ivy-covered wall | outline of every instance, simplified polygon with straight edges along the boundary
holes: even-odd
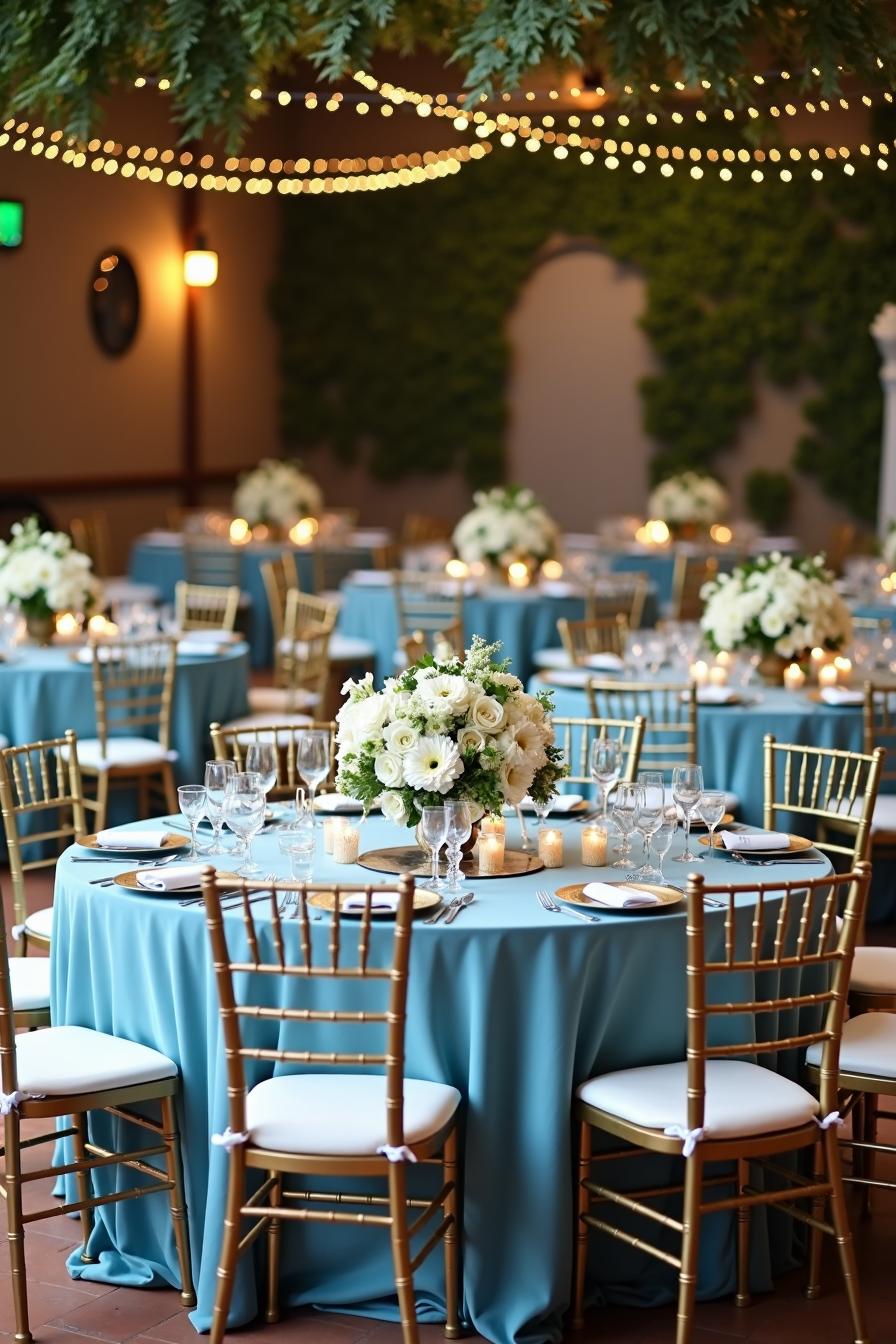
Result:
[[[648,301],[643,320],[663,372],[641,383],[645,429],[659,446],[652,465],[654,479],[684,465],[712,467],[715,454],[731,446],[741,421],[753,408],[756,375],[786,386],[807,375],[817,389],[803,408],[812,433],[792,448],[798,469],[815,474],[826,493],[870,521],[875,511],[882,411],[877,352],[867,328],[884,301],[896,299],[896,164],[885,173],[865,161],[851,178],[832,165],[819,185],[808,180],[752,182],[742,168],[731,182],[691,179],[680,165],[671,180],[660,176],[654,163],[639,178],[625,164],[615,171],[516,149],[468,166],[454,178],[420,187],[285,202],[282,253],[272,301],[280,329],[284,441],[296,451],[323,443],[343,462],[365,461],[373,475],[388,481],[411,471],[462,469],[473,486],[502,480],[507,364],[505,320],[547,240],[557,233],[593,237],[615,258],[637,265],[646,276]]]

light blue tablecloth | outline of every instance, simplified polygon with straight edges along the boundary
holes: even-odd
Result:
[[[90,666],[74,660],[72,650],[63,647],[23,648],[14,653],[12,661],[0,662],[0,730],[14,746],[62,735],[69,728],[82,737],[96,737],[96,723]],[[180,783],[201,781],[209,747],[209,722],[224,722],[247,712],[249,661],[247,645],[241,643],[212,657],[180,656],[178,660],[172,714],[172,747],[179,753],[175,770]]]
[[[291,551],[296,561],[300,585],[305,592],[315,592],[315,573],[313,551],[278,543],[253,542],[240,550],[240,581],[242,590],[250,599],[247,634],[252,652],[252,665],[256,667],[270,667],[273,660],[273,636],[268,602],[261,571],[261,564],[277,559],[285,550]],[[176,541],[166,545],[144,538],[136,541],[131,551],[129,573],[134,581],[152,583],[159,589],[163,602],[173,602],[176,582],[185,577],[183,547]],[[372,549],[358,546],[345,549],[341,554],[350,552],[356,568],[368,568],[374,564]]]
[[[572,1243],[571,1099],[576,1085],[594,1072],[680,1059],[685,1049],[684,907],[657,915],[606,914],[593,926],[541,910],[534,889],[598,877],[601,871],[578,866],[581,827],[566,821],[567,867],[521,879],[472,881],[477,901],[452,927],[415,925],[409,984],[407,1074],[454,1084],[464,1096],[463,1309],[473,1328],[497,1344],[557,1340],[569,1298]],[[152,1045],[178,1061],[184,1081],[182,1106],[187,1194],[198,1305],[191,1319],[199,1330],[209,1328],[224,1209],[226,1157],[208,1138],[226,1125],[226,1085],[216,994],[201,908],[88,884],[109,870],[62,858],[57,872],[53,953],[53,1021],[88,1025]],[[285,1300],[397,1319],[388,1237],[369,1230],[289,1227],[285,1234],[282,1287]],[[164,1197],[100,1210],[89,1248],[100,1263],[84,1266],[76,1253],[68,1263],[73,1276],[130,1285],[177,1281],[176,1262]],[[652,1304],[675,1296],[676,1274],[627,1248],[593,1238],[592,1292],[608,1300]],[[703,1237],[699,1294],[709,1298],[733,1289],[734,1225],[722,1218],[708,1220]],[[753,1287],[770,1287],[770,1268],[792,1264],[791,1230],[780,1220],[754,1226]],[[415,1278],[422,1320],[444,1316],[442,1260],[435,1254]],[[252,1255],[240,1261],[230,1325],[251,1321],[259,1307]],[[374,818],[363,829],[362,849],[407,842],[407,833]],[[329,880],[371,880],[361,867],[338,867],[322,855],[315,876]],[[263,870],[284,872],[274,834],[255,841]],[[709,878],[729,882],[743,875],[725,859],[706,863]],[[708,950],[722,939],[722,912],[708,911]],[[380,924],[374,933],[373,956],[388,956],[390,929]],[[243,937],[236,912],[226,916],[235,938]],[[315,941],[324,942],[327,924],[311,925]],[[792,876],[818,875],[821,868],[792,868]],[[267,1076],[261,1064],[250,1073],[250,1084]],[[434,1174],[418,1168],[411,1179],[423,1183]],[[515,823],[507,828],[511,846],[517,838]]]

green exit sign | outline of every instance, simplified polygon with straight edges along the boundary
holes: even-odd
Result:
[[[23,241],[24,219],[24,205],[22,201],[7,199],[0,199],[0,249],[14,249],[20,247]]]

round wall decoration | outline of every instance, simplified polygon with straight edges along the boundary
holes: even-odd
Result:
[[[88,294],[88,303],[91,325],[98,344],[107,355],[119,356],[129,349],[135,337],[139,320],[139,286],[135,270],[129,258],[121,250],[110,248],[101,253],[93,267]]]

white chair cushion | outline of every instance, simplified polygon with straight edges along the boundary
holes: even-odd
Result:
[[[44,956],[11,957],[9,961],[12,1000],[14,1011],[30,1011],[48,1008],[50,1001],[50,959]]]
[[[330,637],[328,652],[331,661],[369,660],[375,658],[375,646],[368,640],[335,632]],[[302,657],[307,653],[307,645],[300,640],[293,643],[293,649],[297,656]],[[277,649],[280,653],[289,652],[290,642],[287,637],[278,640]]]
[[[2,734],[0,734],[0,750],[9,746],[9,739]]]
[[[273,1150],[308,1154],[361,1156],[372,1155],[386,1142],[386,1100],[384,1076],[342,1074],[293,1074],[271,1078],[251,1089],[246,1100],[246,1121],[253,1145]],[[427,1081],[404,1079],[404,1122],[406,1143],[410,1145],[422,1141],[442,1128],[455,1112],[462,1098],[453,1086]]]
[[[850,978],[850,989],[868,993],[896,993],[896,947],[861,946],[856,948]]]
[[[863,1013],[844,1022],[840,1055],[840,1073],[864,1074],[887,1078],[896,1078],[896,1013]],[[808,1064],[819,1065],[821,1058],[821,1043],[816,1043],[807,1052],[806,1060]]]
[[[318,696],[302,689],[292,692],[283,687],[250,687],[248,694],[249,705],[253,715],[259,712],[279,711],[287,713],[311,710],[318,704]]]
[[[896,794],[882,794],[877,798],[872,816],[871,828],[872,834],[884,832],[896,832]]]
[[[109,769],[124,769],[178,760],[178,753],[174,750],[165,748],[157,741],[148,738],[121,736],[107,739],[107,754],[103,756],[99,739],[78,739],[77,752],[80,766],[102,771]]]
[[[134,1085],[177,1076],[177,1066],[168,1057],[149,1047],[87,1028],[76,1026],[59,1026],[20,1035],[16,1037],[18,1083],[20,1090],[34,1096],[48,1096]]]
[[[763,1067],[743,1061],[729,1060],[708,1060],[706,1066],[706,1095],[704,1129],[706,1139],[724,1139],[786,1130],[804,1125],[819,1111],[818,1101],[798,1084]],[[590,1079],[577,1089],[577,1096],[589,1105],[636,1124],[661,1131],[670,1126],[687,1126],[687,1065],[683,1062],[624,1070]]]
[[[52,934],[53,912],[53,907],[49,906],[31,913],[26,918],[24,926],[26,933],[50,940]]]

